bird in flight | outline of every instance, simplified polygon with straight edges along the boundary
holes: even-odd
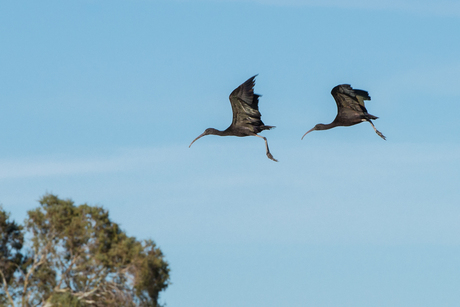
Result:
[[[325,130],[340,126],[350,126],[366,121],[370,123],[375,131],[382,139],[386,140],[386,137],[379,131],[375,127],[372,121],[379,118],[368,113],[363,100],[371,100],[371,99],[367,91],[354,89],[348,84],[343,84],[337,86],[332,89],[331,93],[335,100],[338,108],[338,113],[334,121],[329,124],[318,124],[302,136],[302,140],[309,132],[316,130]]]
[[[207,135],[232,136],[244,137],[247,136],[255,136],[261,138],[265,141],[266,151],[267,157],[272,160],[278,162],[272,155],[269,150],[268,143],[266,138],[257,134],[265,130],[269,130],[276,127],[272,126],[267,126],[262,122],[260,113],[258,108],[258,104],[260,95],[254,93],[255,78],[257,74],[247,80],[232,92],[229,97],[233,113],[233,119],[231,124],[227,129],[222,131],[212,128],[206,129],[203,133],[193,140],[189,147],[197,140],[202,137]]]

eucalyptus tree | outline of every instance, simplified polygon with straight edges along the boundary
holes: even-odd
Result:
[[[11,264],[9,271],[2,268],[4,284],[2,295],[5,306],[78,306],[159,306],[158,301],[159,293],[167,288],[169,281],[169,267],[161,251],[151,239],[141,241],[127,235],[117,224],[110,220],[108,211],[101,207],[84,204],[77,206],[70,200],[63,200],[54,195],[46,195],[39,201],[41,206],[29,212],[23,228],[18,226],[18,242],[15,246],[19,247],[21,235],[26,235],[26,246],[13,253],[9,242],[10,250],[5,261]]]

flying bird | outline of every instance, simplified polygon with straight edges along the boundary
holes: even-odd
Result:
[[[348,84],[343,84],[337,86],[332,89],[331,93],[336,102],[338,110],[338,114],[332,123],[328,124],[318,124],[303,135],[302,139],[310,132],[316,130],[325,130],[340,126],[351,126],[363,122],[369,122],[378,135],[386,141],[386,137],[381,132],[376,129],[372,121],[379,118],[368,113],[363,100],[371,100],[371,99],[367,91],[354,89]]]
[[[221,131],[211,128],[206,129],[203,133],[193,140],[189,147],[190,148],[193,143],[200,138],[207,135],[232,136],[244,137],[247,136],[254,136],[262,138],[265,142],[267,157],[272,160],[278,162],[272,155],[269,150],[268,143],[266,138],[257,134],[265,130],[269,130],[276,127],[272,126],[267,126],[262,122],[260,113],[258,109],[258,102],[260,95],[254,93],[253,89],[255,84],[255,75],[247,80],[232,92],[229,97],[233,113],[233,119],[231,125],[226,130]]]

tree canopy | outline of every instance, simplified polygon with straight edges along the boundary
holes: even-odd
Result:
[[[160,306],[158,302],[159,293],[167,288],[169,281],[169,267],[161,251],[152,240],[140,241],[128,236],[118,225],[110,220],[108,211],[100,207],[84,204],[77,206],[70,200],[63,200],[54,195],[49,194],[41,197],[39,207],[29,212],[23,226],[10,220],[9,214],[0,207],[0,275],[1,281],[0,306],[41,306],[45,307],[58,306],[135,306],[156,307]]]

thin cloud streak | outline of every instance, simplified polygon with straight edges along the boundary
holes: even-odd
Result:
[[[354,9],[377,10],[391,10],[407,12],[419,14],[424,14],[448,16],[460,16],[460,3],[453,1],[433,1],[429,0],[425,1],[413,1],[409,0],[403,1],[377,1],[355,0],[342,1],[338,0],[208,0],[214,2],[247,2],[258,3],[264,5],[284,6],[311,7],[342,8]]]
[[[0,161],[0,179],[12,179],[38,177],[58,176],[108,172],[118,171],[123,169],[117,158],[114,158],[107,160],[100,158],[90,158],[86,160],[77,159],[75,160],[70,159],[52,160],[42,159],[32,160],[30,159],[10,161],[6,160]]]
[[[39,177],[62,176],[102,173],[111,173],[125,171],[153,169],[164,170],[170,162],[178,167],[184,163],[198,160],[202,163],[209,163],[209,152],[217,151],[215,145],[204,144],[192,151],[186,146],[168,146],[160,148],[130,148],[120,149],[109,155],[102,154],[89,156],[79,155],[71,156],[25,157],[0,160],[0,180]],[[460,148],[455,145],[441,145],[400,143],[402,144],[385,144],[386,151],[380,147],[373,154],[373,159],[383,159],[404,164],[424,161],[428,162],[439,161],[457,161]],[[252,178],[240,177],[237,166],[234,172],[225,175],[213,174],[228,185],[244,185],[252,182]],[[298,148],[303,145],[295,145],[285,153],[290,161],[284,161],[286,170],[292,168],[293,159],[300,161],[303,159],[304,152]],[[216,177],[212,177],[188,183],[196,188],[207,187],[215,182]],[[330,155],[319,154],[313,158],[319,161],[335,161],[336,157],[332,154]],[[222,159],[231,159],[231,155],[227,158],[224,153],[226,145],[220,145],[220,155]],[[361,151],[368,150],[367,145],[357,145],[353,150]],[[343,144],[337,143],[336,147],[343,151]],[[261,182],[270,181],[268,173],[266,179],[257,181]],[[230,153],[234,149],[232,145],[228,145]],[[253,162],[257,164],[267,162],[263,160]],[[184,155],[189,157],[184,159]]]
[[[101,173],[110,173],[143,168],[147,166],[152,167],[156,167],[174,155],[175,148],[171,147],[165,149],[147,148],[139,149],[139,148],[119,150],[111,155],[103,155],[82,157],[81,155],[73,157],[66,156],[38,157],[29,157],[13,159],[6,159],[0,160],[0,180],[39,177],[64,176]]]

